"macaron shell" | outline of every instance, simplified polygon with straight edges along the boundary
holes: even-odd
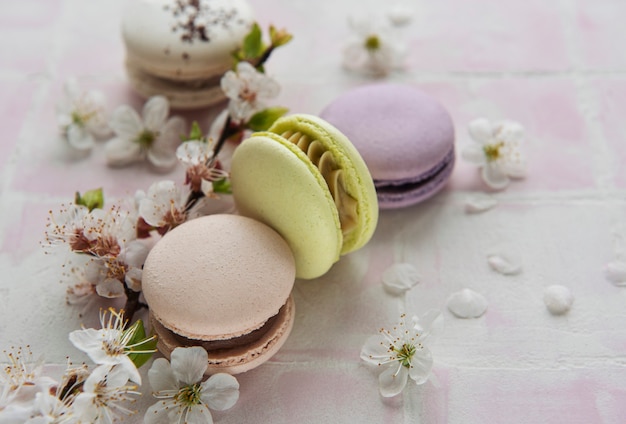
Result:
[[[331,152],[338,166],[343,172],[343,180],[347,193],[357,201],[357,224],[354,230],[344,236],[341,254],[346,254],[360,248],[368,242],[374,233],[378,219],[378,206],[376,193],[370,173],[366,164],[357,150],[346,136],[327,122],[315,116],[302,114],[296,114],[278,119],[268,131],[279,135],[288,131],[301,132],[319,141],[327,151]]]
[[[455,153],[453,148],[450,153],[450,160],[443,163],[441,168],[436,169],[436,173],[425,180],[420,180],[417,182],[406,181],[405,183],[395,187],[390,185],[382,187],[377,187],[379,206],[382,209],[389,209],[405,207],[421,202],[429,198],[444,188],[454,168],[455,158]]]
[[[234,215],[210,215],[189,221],[170,231],[151,249],[143,269],[142,290],[152,314],[168,329],[187,338],[203,340],[229,339],[246,334],[262,326],[266,320],[277,314],[289,296],[295,279],[295,266],[293,256],[286,242],[270,227],[246,217]]]
[[[297,277],[308,279],[323,275],[339,258],[343,241],[338,214],[331,195],[320,172],[299,148],[276,134],[270,133],[258,133],[245,140],[234,152],[231,165],[231,180],[235,204],[241,214],[263,222],[276,230],[289,244],[295,259]]]
[[[285,343],[293,327],[295,315],[295,305],[292,297],[290,296],[277,319],[269,330],[258,340],[248,345],[236,348],[212,351],[208,351],[208,367],[204,375],[209,375],[221,372],[232,374],[243,373],[260,365],[272,357]],[[151,315],[150,320],[153,329],[156,333],[158,338],[158,349],[168,360],[174,348],[181,347],[180,341]]]
[[[419,178],[441,163],[449,153],[454,143],[454,128],[450,115],[435,99],[414,87],[406,85],[383,83],[363,86],[342,94],[322,111],[321,116],[340,130],[353,142],[366,162],[375,181],[385,182]]]
[[[127,0],[122,18],[122,33],[126,48],[128,60],[132,68],[138,67],[154,75],[166,78],[187,79],[204,78],[224,73],[232,64],[232,52],[238,47],[249,30],[254,20],[252,9],[246,0],[200,0],[198,9],[188,5],[183,12],[175,0]],[[195,11],[196,17],[189,11]],[[192,25],[182,26],[191,22]]]
[[[148,74],[143,70],[135,65],[127,62],[126,66],[127,74],[132,86],[139,94],[145,98],[149,98],[156,95],[161,95],[167,98],[171,107],[177,109],[194,109],[217,104],[225,100],[226,97],[220,85],[201,84],[193,85],[181,84],[180,82],[159,78]]]

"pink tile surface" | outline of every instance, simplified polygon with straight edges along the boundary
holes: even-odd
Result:
[[[441,1],[428,8],[417,11],[416,23],[420,26],[415,31],[412,46],[414,53],[408,61],[410,68],[422,71],[459,71],[463,72],[486,71],[561,71],[568,68],[567,41],[563,32],[563,25],[558,4],[535,0],[523,2],[505,2],[490,0],[476,0],[467,2]]]
[[[575,33],[575,39],[579,42],[582,65],[586,69],[594,70],[613,69],[625,69],[626,61],[618,42],[623,36],[621,28],[613,24],[617,16],[623,16],[626,12],[626,4],[620,1],[613,0],[589,3],[583,0],[574,1],[575,9],[575,21],[574,25]]]
[[[499,205],[483,214],[468,214],[463,210],[468,196],[488,191],[475,168],[459,159],[448,187],[423,205],[382,212],[372,241],[362,249],[343,257],[325,276],[313,281],[295,281],[296,318],[293,330],[282,350],[262,366],[239,376],[241,398],[233,409],[212,414],[216,423],[481,423],[622,423],[626,415],[624,287],[610,283],[604,274],[608,262],[626,259],[626,78],[626,56],[620,42],[626,33],[619,17],[626,13],[626,4],[618,0],[586,1],[443,0],[437,2],[401,3],[414,12],[413,23],[403,29],[410,47],[405,70],[391,73],[385,80],[415,85],[441,102],[453,116],[458,150],[470,142],[466,127],[473,118],[512,119],[524,124],[529,162],[528,177],[493,195]],[[27,343],[53,366],[63,366],[68,355],[77,363],[89,359],[69,343],[68,332],[97,322],[97,314],[80,316],[80,308],[65,305],[64,249],[46,256],[40,246],[48,212],[72,200],[74,193],[102,186],[108,203],[164,179],[183,180],[182,169],[158,175],[143,165],[114,170],[105,165],[102,142],[86,156],[74,155],[58,138],[54,111],[65,80],[74,75],[84,88],[105,92],[109,111],[124,103],[140,110],[144,101],[131,90],[124,73],[124,51],[118,24],[125,0],[33,0],[0,4],[0,187],[0,348]],[[283,86],[276,103],[296,112],[317,114],[340,93],[358,85],[383,81],[342,70],[341,48],[349,34],[348,15],[385,15],[391,6],[374,0],[309,2],[302,0],[251,0],[260,22],[288,28],[296,37],[290,45],[275,52],[266,70]],[[402,313],[421,315],[432,308],[443,311],[444,329],[432,343],[435,378],[423,386],[409,385],[400,396],[385,400],[378,393],[378,370],[371,370],[358,358],[363,342],[381,328],[393,325]],[[459,320],[445,306],[449,295],[466,287],[485,295],[489,305],[485,314],[477,319]],[[413,263],[419,274],[419,283],[404,295],[391,295],[381,285],[384,271],[395,263]],[[543,303],[543,290],[552,283],[567,286],[575,296],[572,310],[564,316],[551,316]],[[509,250],[519,253],[523,272],[504,276],[490,268],[486,257]],[[142,412],[125,421],[138,424],[151,402],[146,365],[142,370],[144,395],[135,406]],[[188,121],[198,120],[205,131],[220,107],[181,113]]]
[[[595,100],[599,106],[599,110],[597,116],[598,123],[606,144],[607,154],[610,158],[603,172],[607,175],[612,178],[616,186],[622,188],[626,187],[626,170],[623,165],[626,161],[626,125],[623,119],[623,111],[626,106],[626,80],[620,78],[618,79],[595,79],[590,82],[593,92]]]

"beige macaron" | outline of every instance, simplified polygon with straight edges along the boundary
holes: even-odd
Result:
[[[142,290],[150,308],[151,322],[158,337],[158,349],[168,358],[174,348],[182,346],[202,346],[207,350],[209,358],[207,374],[222,372],[234,374],[244,372],[265,362],[283,345],[292,328],[295,311],[291,293],[295,277],[295,262],[289,246],[273,229],[255,220],[237,215],[210,215],[189,221],[169,232],[151,250],[143,269]]]

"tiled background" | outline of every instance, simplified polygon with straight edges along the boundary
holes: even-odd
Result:
[[[411,46],[405,69],[387,79],[416,85],[446,105],[454,120],[459,147],[468,141],[466,123],[477,117],[514,119],[525,125],[530,162],[528,178],[497,194],[500,206],[480,215],[466,215],[462,209],[467,195],[486,190],[475,169],[459,160],[448,188],[425,204],[401,210],[383,212],[372,243],[342,260],[320,281],[296,282],[297,322],[285,347],[268,363],[241,376],[241,400],[232,410],[214,414],[215,422],[330,423],[489,423],[621,423],[626,421],[626,290],[605,280],[604,267],[610,261],[626,258],[626,56],[625,2],[618,0],[527,0],[422,0],[402,3],[414,11],[413,23],[405,30]],[[181,169],[159,176],[140,166],[115,171],[106,167],[101,144],[87,157],[73,155],[57,138],[54,110],[65,79],[74,75],[84,87],[105,91],[110,109],[125,102],[139,108],[143,101],[132,93],[125,78],[119,24],[123,0],[0,0],[0,268],[0,348],[28,344],[51,363],[64,364],[67,354],[77,361],[86,359],[67,341],[67,333],[93,318],[79,318],[77,309],[65,305],[65,286],[60,283],[62,255],[44,255],[40,248],[47,212],[72,199],[74,192],[102,186],[109,199],[129,195],[161,178],[182,179]],[[267,69],[283,86],[278,102],[296,112],[317,113],[343,90],[372,80],[340,69],[341,46],[348,36],[347,16],[368,14],[384,16],[389,7],[373,0],[254,0],[259,22],[288,28],[296,36],[290,45],[276,52]],[[411,386],[398,398],[383,399],[378,396],[376,377],[357,358],[364,340],[381,326],[392,324],[402,311],[420,314],[431,308],[442,308],[447,327],[433,346],[436,380],[419,387]],[[488,313],[476,320],[458,320],[445,310],[445,298],[464,287],[483,293],[489,301]],[[395,262],[412,262],[422,274],[421,282],[403,297],[390,296],[381,287],[381,273]],[[574,309],[566,316],[552,317],[542,304],[543,288],[552,284],[567,285],[575,295]],[[485,256],[496,249],[513,249],[523,257],[523,272],[515,276],[501,276],[488,267]],[[185,115],[207,127],[216,110],[203,110]],[[147,395],[137,405],[143,409],[152,402]]]

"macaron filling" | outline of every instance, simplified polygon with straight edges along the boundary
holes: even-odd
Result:
[[[380,198],[388,200],[395,195],[399,196],[409,193],[414,193],[415,197],[421,195],[421,190],[439,181],[443,178],[447,178],[451,171],[455,158],[454,148],[451,148],[444,158],[434,167],[429,170],[425,173],[420,175],[415,178],[409,178],[398,180],[374,180],[374,184]]]
[[[343,170],[339,168],[335,159],[330,151],[326,150],[321,142],[301,132],[287,131],[280,135],[295,145],[302,150],[319,170],[327,185],[334,201],[338,212],[342,233],[344,238],[353,231],[354,231],[358,224],[358,213],[357,211],[358,203],[346,190],[344,180]]]
[[[175,333],[163,325],[151,310],[150,319],[153,330],[158,336],[158,348],[168,359],[173,349],[177,347],[183,347],[200,346],[207,350],[209,367],[204,375],[213,374],[217,372],[227,372],[233,374],[244,372],[257,366],[264,362],[275,353],[283,345],[293,326],[295,310],[294,299],[290,296],[277,315],[270,318],[259,328],[245,335],[231,339],[222,339],[218,337],[210,340],[198,339],[190,339]]]
[[[200,346],[209,352],[246,346],[256,342],[266,335],[273,326],[281,313],[284,313],[285,306],[283,306],[277,315],[270,317],[261,327],[241,336],[228,339],[200,340],[189,338],[173,333],[172,334],[179,342],[182,346]]]
[[[154,85],[163,86],[161,85],[174,86],[182,90],[189,89],[204,89],[219,86],[223,73],[200,75],[195,75],[191,76],[183,74],[179,69],[175,76],[166,76],[151,72],[135,63],[131,60],[127,58],[127,69],[129,73],[133,73],[144,81],[144,83],[149,81]]]

